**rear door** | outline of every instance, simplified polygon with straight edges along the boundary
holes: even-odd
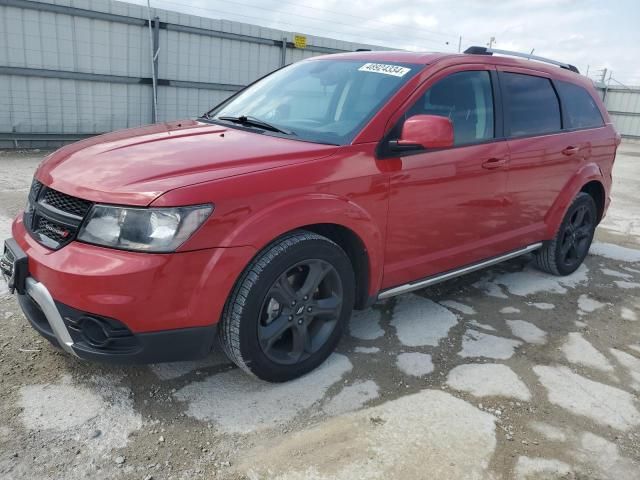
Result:
[[[545,217],[557,197],[588,151],[588,146],[583,139],[577,139],[563,129],[562,113],[558,94],[550,77],[544,73],[523,68],[498,66],[504,105],[504,126],[510,152],[510,162],[507,185],[510,208],[509,216],[512,232],[520,245],[524,245],[536,242],[544,238]]]
[[[446,116],[453,122],[455,147],[443,149],[428,149],[380,159],[391,171],[389,209],[383,289],[460,267],[504,252],[500,241],[509,229],[505,199],[508,161],[508,148],[498,127],[493,89],[497,78],[494,66],[480,65],[464,65],[447,69],[436,74],[412,96],[392,134],[397,136],[404,119],[419,114]]]

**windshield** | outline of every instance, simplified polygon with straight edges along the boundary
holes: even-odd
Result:
[[[405,82],[419,71],[421,65],[393,63],[370,63],[362,61],[332,60],[321,60],[296,63],[277,71],[254,84],[209,112],[207,118],[232,126],[237,125],[247,128],[253,128],[266,134],[280,134],[295,139],[340,145],[349,143],[376,112]]]

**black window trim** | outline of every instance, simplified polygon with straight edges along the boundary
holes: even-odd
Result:
[[[594,99],[594,101],[601,121],[601,125],[585,127],[565,128],[565,125],[569,125],[568,124],[567,110],[562,97],[559,92],[557,83],[561,81],[565,83],[570,84],[583,89],[588,96],[593,99],[593,98],[590,92],[582,86],[565,80],[555,79],[552,78],[551,81],[558,97],[560,103],[563,132],[571,132],[594,129],[601,128],[605,127],[606,123],[604,118],[597,104]]]
[[[502,70],[498,70],[498,75],[502,92],[502,97],[504,100],[503,112],[504,130],[505,139],[512,140],[547,136],[567,132],[564,128],[565,120],[565,116],[564,109],[553,78],[548,76],[531,72],[524,73],[520,71]],[[549,81],[554,92],[559,107],[560,119],[560,129],[558,130],[541,133],[519,135],[515,136],[511,135],[511,128],[510,119],[507,113],[507,106],[510,101],[509,95],[506,90],[506,83],[504,77],[507,73],[512,74],[525,75],[540,78]]]
[[[493,99],[493,109],[494,125],[493,138],[469,143],[454,145],[450,147],[436,148],[425,148],[401,152],[393,151],[388,148],[389,141],[394,139],[394,133],[398,127],[405,120],[403,116],[398,121],[380,141],[376,149],[376,159],[396,158],[412,156],[420,154],[443,151],[472,146],[488,144],[507,140],[505,133],[505,122],[503,94],[499,76],[495,66],[491,64],[490,69],[472,69],[458,70],[443,77],[441,80],[453,74],[465,72],[484,71],[488,72],[490,81]],[[404,109],[405,112],[412,108],[420,98],[420,95],[417,100]],[[420,94],[423,95],[429,89],[426,89]]]

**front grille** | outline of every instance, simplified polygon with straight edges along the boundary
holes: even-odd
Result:
[[[48,187],[34,179],[29,194],[29,202],[25,211],[24,218],[25,227],[38,242],[47,247],[55,250],[61,248],[74,240],[82,222],[92,206],[91,202],[68,195]]]
[[[58,191],[51,189],[46,189],[44,196],[41,201],[44,203],[64,212],[72,214],[83,218],[91,207],[91,203],[85,200],[64,194]]]
[[[36,221],[36,225],[34,225],[33,232],[40,235],[43,235],[58,243],[64,243],[70,235],[70,230],[43,217],[38,217]]]

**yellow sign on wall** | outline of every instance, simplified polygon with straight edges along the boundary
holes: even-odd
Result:
[[[303,35],[295,35],[294,38],[294,44],[295,48],[303,49],[306,48],[307,44],[307,37]]]

